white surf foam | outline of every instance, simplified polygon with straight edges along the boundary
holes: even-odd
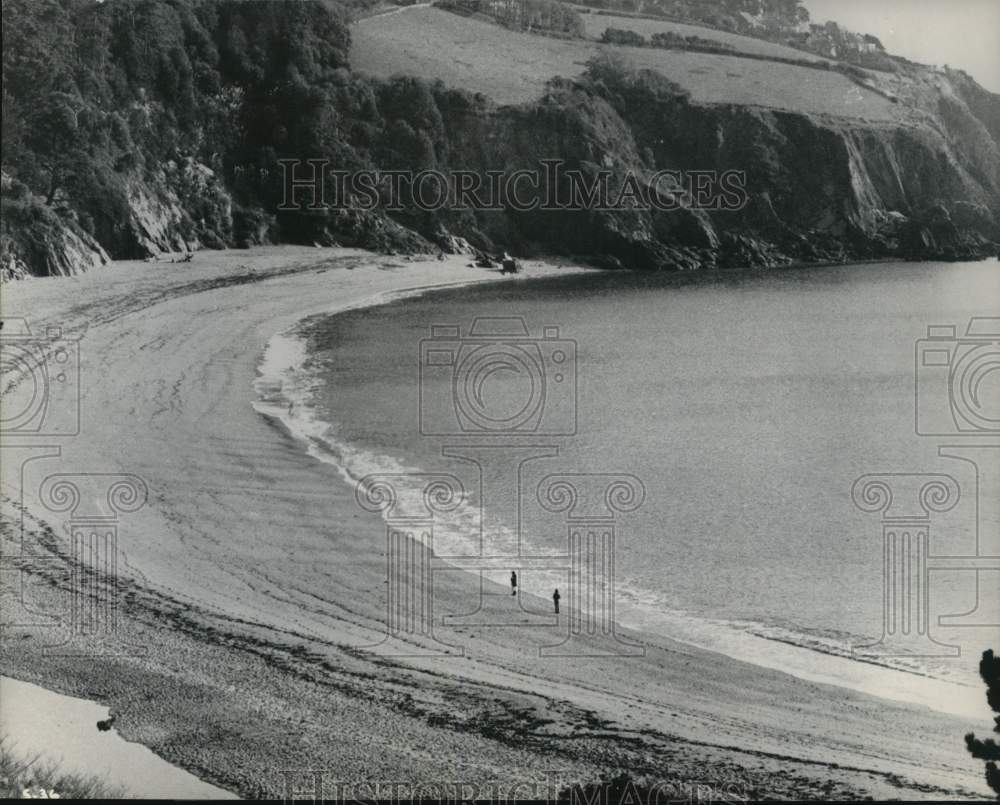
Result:
[[[766,668],[778,670],[809,681],[842,687],[894,701],[924,706],[940,712],[970,718],[983,718],[983,693],[979,687],[929,675],[918,659],[869,660],[852,655],[853,638],[816,635],[768,624],[707,618],[678,610],[666,604],[661,596],[625,578],[616,585],[616,620],[622,626],[654,634]],[[306,339],[293,330],[272,337],[259,364],[254,406],[261,414],[278,419],[315,459],[336,467],[344,481],[353,488],[365,477],[373,474],[418,475],[424,471],[391,456],[362,448],[339,437],[336,424],[320,419],[315,403],[325,381],[310,364]],[[449,545],[446,554],[469,555],[478,552],[480,544],[480,511],[468,498],[457,507],[448,522],[435,523],[438,554],[443,543]],[[397,482],[398,503],[404,510],[419,511],[423,485],[415,479],[412,485]]]
[[[365,449],[339,437],[337,425],[319,418],[315,403],[325,384],[320,372],[311,370],[306,339],[292,330],[275,336],[269,342],[258,367],[258,377],[254,384],[257,399],[252,404],[259,413],[282,422],[291,435],[302,443],[311,456],[336,468],[346,484],[355,489],[370,475],[394,475],[393,486],[397,496],[394,512],[416,513],[423,510],[424,471],[391,456]],[[480,511],[466,491],[465,496],[443,522],[435,522],[434,537],[438,554],[469,555],[479,551]]]
[[[865,640],[848,636],[835,638],[763,623],[709,618],[665,607],[657,594],[624,581],[616,587],[616,620],[622,625],[639,631],[656,633],[686,644],[714,651],[744,662],[787,673],[808,681],[842,687],[888,700],[924,706],[936,711],[966,718],[981,719],[985,714],[982,688],[970,684],[930,674],[920,658],[869,658],[854,654],[852,650]]]

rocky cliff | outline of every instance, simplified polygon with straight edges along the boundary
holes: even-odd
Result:
[[[107,50],[106,57],[83,49],[64,68],[76,74],[76,93],[66,93],[54,76],[44,92],[26,60],[34,50],[33,4],[14,0],[5,5],[5,171],[2,252],[6,276],[73,273],[99,266],[111,258],[136,258],[168,251],[241,246],[272,241],[354,245],[404,252],[453,247],[457,235],[483,250],[573,254],[609,266],[672,270],[874,258],[973,259],[1000,251],[1000,97],[984,90],[965,74],[910,65],[889,75],[867,70],[858,80],[905,110],[897,119],[879,121],[736,104],[698,102],[661,74],[598,58],[576,79],[553,79],[537,101],[500,107],[485,97],[417,78],[372,79],[350,73],[346,60],[347,27],[327,3],[302,3],[292,15],[282,3],[196,4],[175,0],[171,17],[144,3],[53,5]],[[430,213],[410,205],[388,214],[349,203],[322,212],[283,212],[279,159],[325,158],[332,168],[496,172],[535,171],[555,156],[587,183],[606,173],[613,197],[631,181],[645,198],[663,196],[662,171],[738,173],[744,193],[740,205],[703,203],[678,188],[672,209],[635,205],[524,210],[505,198],[502,210],[440,209]],[[133,39],[163,50],[156,59],[136,60]],[[573,194],[564,175],[539,193]],[[285,49],[251,47],[252,40],[293,42]],[[54,121],[67,130],[48,138],[41,125]],[[67,28],[67,42],[88,42]]]
[[[110,263],[110,257],[102,246],[90,235],[80,227],[71,211],[51,209],[25,187],[16,183],[5,173],[2,178],[3,200],[0,221],[0,281],[25,278],[32,275],[53,276],[72,276]]]
[[[696,104],[673,83],[654,73],[626,71],[615,65],[597,65],[582,80],[557,82],[539,103],[499,109],[452,94],[441,101],[449,166],[488,171],[538,170],[542,161],[558,154],[568,170],[577,170],[592,183],[603,170],[611,173],[612,197],[632,175],[649,191],[659,171],[745,172],[745,205],[740,209],[717,209],[684,198],[679,209],[585,209],[485,212],[453,216],[448,228],[485,247],[513,243],[520,249],[596,256],[607,264],[650,269],[779,264],[789,262],[881,258],[968,259],[997,254],[1000,231],[1000,141],[994,129],[1000,98],[980,90],[971,105],[962,99],[961,89],[945,81],[947,114],[927,115],[918,123],[881,124],[742,106]]]

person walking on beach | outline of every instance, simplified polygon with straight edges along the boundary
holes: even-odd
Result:
[[[559,602],[561,597],[558,589],[555,589],[552,597],[554,604],[554,608],[555,614],[559,614]]]
[[[516,571],[512,571],[510,578],[510,580],[512,591],[512,596],[517,594],[517,583],[518,583]]]

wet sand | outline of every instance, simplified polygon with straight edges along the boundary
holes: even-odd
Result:
[[[336,469],[315,460],[277,423],[252,407],[256,366],[269,339],[305,316],[367,304],[408,289],[500,279],[496,273],[467,267],[468,258],[415,262],[356,251],[285,247],[199,254],[190,264],[126,262],[78,278],[36,280],[4,286],[3,315],[27,317],[35,334],[54,324],[81,336],[81,433],[63,438],[23,438],[24,445],[58,444],[62,455],[30,461],[8,441],[3,454],[4,551],[18,542],[20,470],[23,466],[26,539],[47,561],[28,561],[32,575],[25,593],[34,611],[62,612],[67,562],[63,515],[45,510],[35,492],[51,473],[131,473],[146,481],[148,504],[119,520],[118,631],[86,639],[83,657],[44,651],[58,628],[10,625],[2,646],[4,674],[109,705],[120,733],[213,784],[245,796],[282,796],[288,779],[311,786],[310,778],[286,771],[320,770],[330,798],[335,781],[381,781],[563,784],[623,769],[656,781],[713,784],[753,796],[942,798],[986,795],[981,765],[966,755],[962,735],[989,729],[988,712],[977,722],[797,678],[648,634],[644,658],[539,658],[537,648],[552,639],[541,630],[490,628],[437,629],[440,641],[468,646],[465,656],[385,658],[355,651],[381,640],[384,625],[385,539],[382,521],[361,511]],[[434,595],[453,608],[466,590],[460,574],[441,573]],[[522,278],[575,269],[533,263]]]

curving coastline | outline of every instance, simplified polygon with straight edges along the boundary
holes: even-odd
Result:
[[[828,684],[894,701],[923,706],[948,715],[977,719],[983,709],[978,685],[930,674],[918,661],[901,658],[864,659],[852,656],[850,644],[864,641],[860,635],[847,635],[840,641],[798,630],[753,621],[739,622],[705,618],[667,608],[654,592],[618,579],[616,621],[621,626],[646,634],[652,633],[745,662],[784,672],[808,681]],[[353,488],[366,476],[379,473],[411,474],[426,471],[393,455],[356,445],[333,433],[337,425],[324,420],[316,408],[315,397],[321,393],[325,372],[305,365],[313,359],[305,332],[323,328],[349,309],[380,306],[440,288],[422,287],[384,294],[359,305],[305,318],[270,339],[262,357],[254,387],[257,399],[253,406],[263,415],[278,421],[313,458],[336,468],[349,488]],[[462,547],[464,555],[478,550],[478,541],[467,535],[479,533],[477,510],[473,507],[450,525],[437,525],[435,536],[440,540],[442,527],[448,528],[447,544]]]
[[[979,793],[978,774],[959,741],[969,721],[810,682],[653,635],[647,657],[626,667],[584,660],[553,670],[504,638],[476,636],[483,645],[475,657],[441,660],[410,658],[389,664],[346,650],[373,641],[384,613],[373,590],[384,570],[378,525],[361,519],[335,468],[321,468],[284,433],[268,425],[247,402],[259,356],[270,337],[308,315],[376,300],[408,289],[494,279],[456,260],[408,263],[354,251],[283,248],[205,255],[173,276],[141,263],[120,264],[73,279],[31,281],[8,289],[4,315],[29,317],[33,329],[60,322],[68,332],[85,333],[81,345],[81,433],[61,443],[62,457],[25,464],[28,482],[53,471],[130,472],[144,477],[151,490],[149,505],[121,523],[124,576],[134,579],[122,609],[122,632],[148,649],[146,657],[115,656],[90,662],[45,656],[43,631],[26,629],[14,652],[4,643],[4,673],[69,693],[87,691],[118,715],[122,733],[207,780],[246,796],[282,793],[285,769],[322,769],[342,779],[484,780],[557,768],[569,779],[593,779],[609,768],[657,767],[683,780],[736,775],[756,792],[802,796],[820,791],[944,797]],[[4,468],[6,538],[17,524],[15,479]],[[26,495],[28,532],[61,527]],[[565,271],[532,263],[525,276]],[[534,746],[532,735],[568,739]],[[897,726],[892,735],[881,734],[888,713]],[[607,735],[617,735],[622,749],[608,750]],[[942,736],[960,736],[942,752]]]

